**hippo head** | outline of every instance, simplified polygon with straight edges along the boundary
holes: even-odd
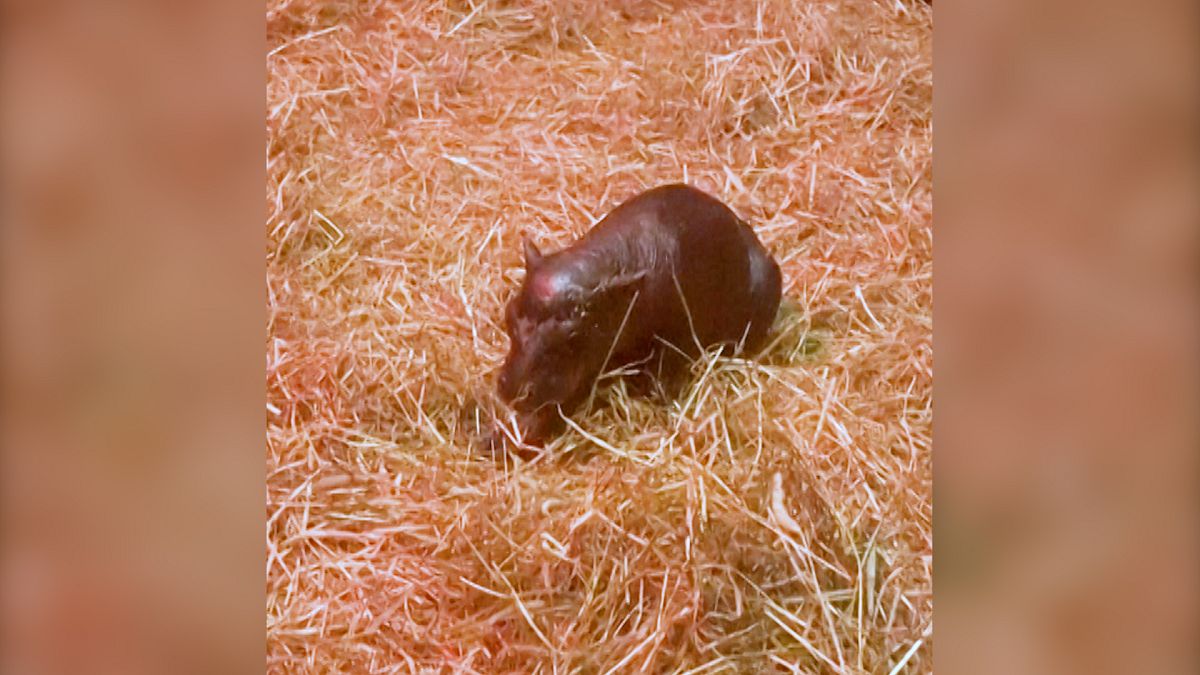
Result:
[[[622,330],[621,325],[635,297],[642,274],[609,275],[598,280],[589,268],[589,258],[564,252],[544,256],[527,237],[523,243],[526,273],[522,286],[505,309],[505,328],[510,338],[510,350],[498,378],[498,393],[517,413],[521,433],[527,443],[539,443],[562,428],[562,415],[568,415],[587,398]]]

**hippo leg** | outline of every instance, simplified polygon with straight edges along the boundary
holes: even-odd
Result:
[[[673,400],[681,394],[689,382],[691,370],[692,360],[690,356],[671,346],[660,344],[655,350],[653,357],[648,365],[654,386],[654,393],[665,401]]]

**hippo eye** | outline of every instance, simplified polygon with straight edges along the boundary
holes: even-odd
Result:
[[[584,316],[585,311],[582,305],[575,303],[562,306],[554,312],[556,318],[563,321],[578,321]]]

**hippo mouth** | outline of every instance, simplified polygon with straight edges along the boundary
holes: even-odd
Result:
[[[560,404],[555,402],[544,404],[534,409],[520,412],[517,419],[518,428],[525,443],[534,444],[539,444],[549,437],[561,431],[565,425],[562,417]]]

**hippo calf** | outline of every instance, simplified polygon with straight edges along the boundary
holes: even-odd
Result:
[[[564,250],[544,255],[527,237],[524,242],[525,276],[521,288],[505,309],[505,328],[512,344],[497,381],[500,398],[515,410],[524,443],[536,446],[562,429],[562,415],[569,415],[585,401],[602,371],[631,364],[644,364],[646,371],[667,382],[678,377],[704,349],[723,344],[749,352],[762,345],[776,315],[781,295],[781,270],[750,227],[718,199],[687,185],[667,185],[648,190],[622,203],[579,240]]]

